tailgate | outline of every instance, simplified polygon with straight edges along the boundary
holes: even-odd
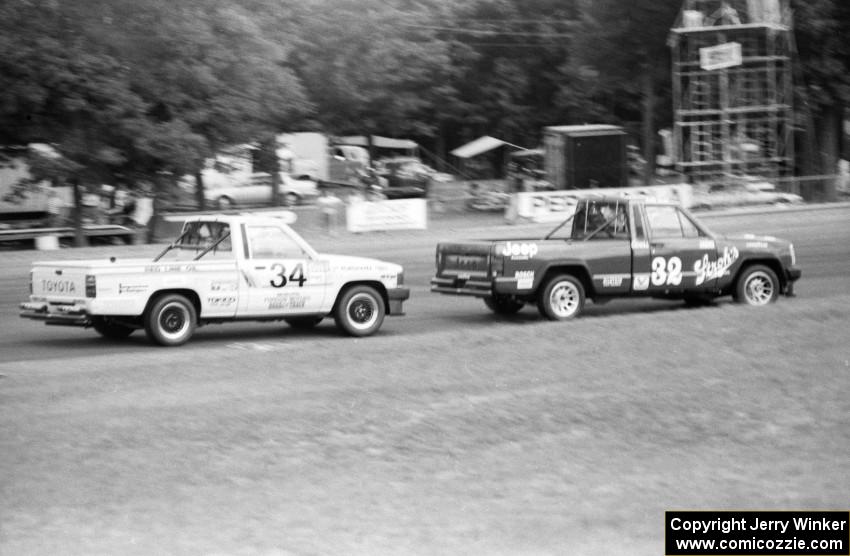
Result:
[[[468,279],[472,277],[478,277],[485,278],[489,275],[492,244],[484,242],[474,243],[442,243],[437,245],[437,275],[458,277],[462,279]]]
[[[37,263],[32,270],[31,278],[32,296],[55,302],[68,302],[81,299],[86,297],[86,275],[89,268],[82,266],[75,266],[64,263],[52,264],[48,263]]]

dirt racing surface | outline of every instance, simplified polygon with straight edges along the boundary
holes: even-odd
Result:
[[[414,292],[407,316],[388,320],[380,335],[362,340],[340,337],[330,325],[302,333],[274,323],[244,331],[212,330],[179,349],[153,348],[134,334],[127,343],[104,341],[88,331],[36,327],[15,317],[13,301],[25,287],[27,261],[7,263],[0,275],[13,294],[2,298],[0,320],[21,352],[3,343],[0,376],[0,554],[370,555],[492,554],[497,555],[663,555],[663,511],[679,509],[846,509],[850,494],[850,352],[846,340],[850,316],[850,292],[828,269],[843,263],[798,249],[804,273],[797,296],[756,311],[725,302],[693,310],[664,302],[634,311],[624,304],[561,324],[543,322],[530,309],[513,318],[495,318],[480,304],[428,294],[426,284],[433,260],[415,263],[433,248],[412,243],[410,257],[390,245],[377,248],[413,268],[407,280]],[[826,233],[807,220],[789,228],[812,253],[814,238]]]

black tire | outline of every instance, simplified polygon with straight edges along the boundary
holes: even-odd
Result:
[[[195,307],[186,297],[176,294],[169,294],[157,298],[145,315],[144,320],[146,334],[151,341],[163,346],[175,346],[182,345],[190,339],[194,332],[197,322],[197,316]]]
[[[484,297],[484,302],[487,307],[495,313],[501,315],[513,315],[520,311],[524,307],[525,303],[511,296],[501,295],[494,295],[493,297]]]
[[[345,289],[340,295],[334,314],[335,321],[338,328],[350,335],[359,337],[368,336],[375,333],[380,327],[385,315],[385,307],[381,296],[373,287],[361,285]]]
[[[542,316],[550,320],[564,321],[574,318],[580,314],[583,308],[585,300],[585,292],[581,281],[571,275],[563,274],[552,277],[539,292],[538,299],[538,309]]]
[[[296,329],[306,330],[311,329],[318,325],[323,319],[323,317],[311,316],[306,316],[304,317],[293,317],[284,319],[289,326]]]
[[[120,340],[125,339],[131,335],[134,332],[135,328],[115,322],[106,317],[98,316],[92,318],[92,327],[104,338]]]
[[[742,271],[736,283],[733,298],[740,303],[753,306],[763,306],[775,302],[778,297],[780,289],[780,284],[775,272],[765,265],[754,265],[746,268]]]

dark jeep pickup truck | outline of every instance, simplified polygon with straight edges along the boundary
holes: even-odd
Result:
[[[436,252],[436,276],[431,279],[431,292],[481,297],[491,310],[500,314],[516,313],[527,303],[536,303],[541,314],[550,320],[566,320],[580,315],[587,297],[598,303],[617,297],[652,297],[683,300],[691,304],[703,304],[718,296],[730,295],[739,302],[755,306],[771,303],[781,294],[792,295],[793,284],[802,274],[796,263],[794,247],[789,241],[757,235],[721,236],[710,232],[690,213],[678,205],[633,198],[594,198],[580,199],[573,214],[542,239],[515,239],[438,244]]]

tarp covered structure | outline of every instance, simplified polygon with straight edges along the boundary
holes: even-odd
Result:
[[[489,136],[483,136],[453,150],[450,154],[459,158],[471,158],[505,145],[522,150],[526,150],[523,148],[500,139]]]

